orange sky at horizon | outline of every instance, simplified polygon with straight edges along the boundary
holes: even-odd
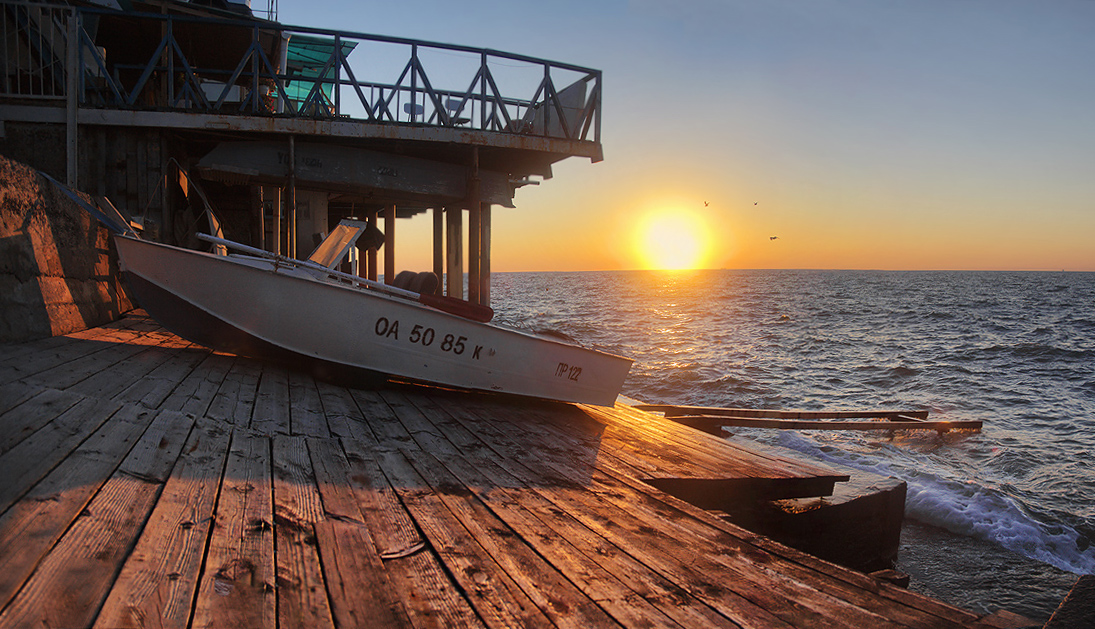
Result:
[[[1095,55],[1095,3],[1069,0],[1046,4],[992,0],[798,1],[694,0],[663,4],[652,0],[558,0],[549,13],[533,3],[476,2],[455,13],[438,0],[370,6],[368,12],[348,0],[280,4],[281,21],[337,29],[359,19],[370,32],[491,48],[600,69],[603,74],[602,163],[572,157],[554,165],[554,178],[517,190],[514,209],[493,208],[492,268],[495,272],[646,269],[651,259],[635,239],[636,227],[650,214],[685,212],[700,222],[711,251],[695,263],[705,268],[1095,271],[1095,77],[1088,66]],[[431,269],[431,218],[425,214],[398,225],[398,268]]]

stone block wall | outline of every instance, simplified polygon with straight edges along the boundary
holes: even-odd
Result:
[[[134,307],[120,279],[117,258],[108,230],[33,169],[0,154],[0,342],[16,342],[70,333],[111,322]]]

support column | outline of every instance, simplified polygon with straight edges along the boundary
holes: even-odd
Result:
[[[384,254],[384,284],[392,284],[397,272],[395,269],[395,253],[394,248],[396,209],[396,205],[389,205],[384,208],[384,231],[385,235]]]
[[[291,258],[298,258],[297,231],[297,213],[295,179],[295,143],[294,136],[289,135],[289,185],[288,192],[289,220],[288,233],[289,239],[287,252]]]
[[[445,209],[447,222],[447,296],[463,299],[463,245],[462,207],[449,207]]]
[[[273,223],[272,227],[273,253],[280,255],[282,251],[281,248],[282,238],[281,234],[282,230],[282,189],[279,187],[275,189],[273,203]]]
[[[490,307],[491,261],[491,206],[488,202],[481,204],[480,231],[480,304]]]
[[[368,280],[376,281],[378,277],[378,252],[376,248],[371,248],[367,250],[366,259],[366,276]],[[378,218],[376,210],[371,210],[367,212],[367,219],[373,226],[377,225]]]
[[[258,248],[266,250],[265,222],[265,213],[264,188],[261,184],[256,186],[257,188],[258,216]]]
[[[481,251],[481,205],[477,202],[469,207],[468,236],[468,301],[475,304],[481,303],[480,255]]]
[[[436,294],[444,294],[444,285],[442,281],[445,277],[444,234],[444,210],[440,207],[436,207],[431,209],[433,217],[433,271],[437,277],[438,282]]]
[[[481,211],[479,163],[479,155],[478,146],[472,146],[471,171],[466,202],[469,210],[468,243],[468,301],[476,304],[480,303],[480,221]]]

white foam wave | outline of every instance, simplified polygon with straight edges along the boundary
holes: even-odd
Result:
[[[860,470],[900,478],[907,483],[905,516],[955,533],[993,542],[1013,552],[1076,574],[1095,574],[1095,546],[1082,533],[1063,523],[1041,521],[1027,510],[1018,498],[973,480],[946,478],[944,472],[935,473],[928,458],[899,448],[881,448],[878,452],[858,451],[821,443],[805,435],[786,432],[778,436],[779,445],[804,453],[813,458]]]

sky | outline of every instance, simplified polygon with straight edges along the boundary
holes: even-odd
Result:
[[[602,163],[573,157],[555,165],[553,178],[517,191],[516,209],[494,208],[492,266],[495,271],[573,271],[685,266],[712,268],[1095,270],[1095,1],[877,0],[588,0],[376,3],[357,0],[279,0],[278,19],[285,24],[338,29],[484,47],[603,70]],[[430,268],[428,216],[400,225],[397,253],[406,268]]]

